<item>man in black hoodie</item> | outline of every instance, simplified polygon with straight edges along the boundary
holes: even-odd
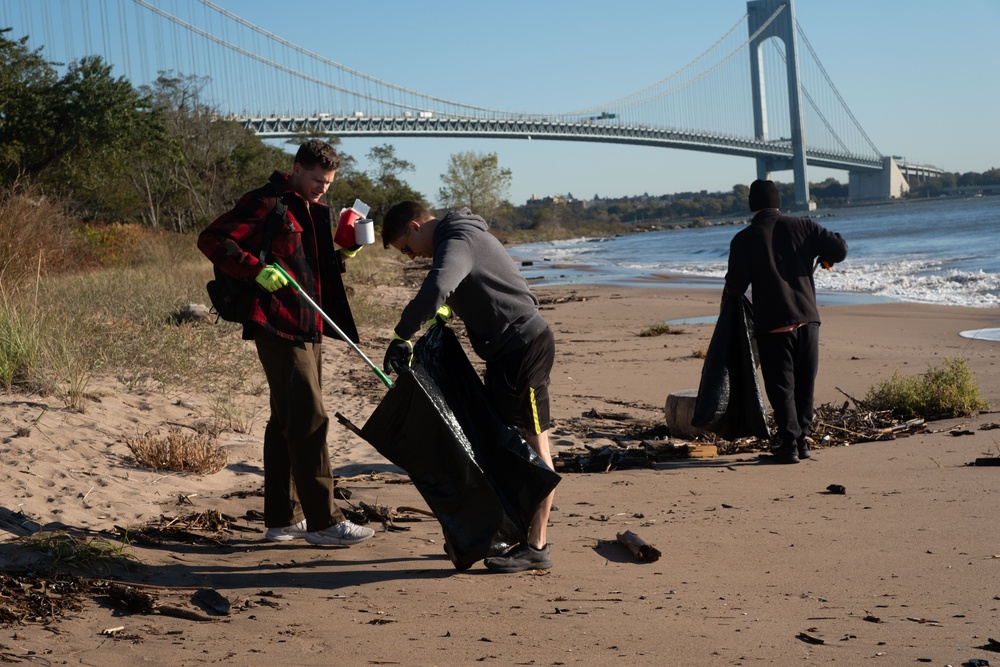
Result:
[[[554,359],[554,334],[538,311],[538,302],[502,244],[488,232],[486,221],[465,207],[436,219],[422,204],[406,200],[393,206],[384,216],[382,238],[385,248],[392,246],[409,257],[433,258],[432,266],[417,293],[402,312],[383,362],[386,373],[411,365],[412,351],[411,338],[446,305],[463,320],[474,352],[487,363],[483,383],[502,421],[516,428],[543,462],[552,467],[548,436],[550,425],[548,383]],[[518,545],[502,556],[486,558],[485,565],[492,571],[509,572],[551,568],[550,550],[545,536],[554,492],[541,502],[533,518],[526,543]]]
[[[724,298],[738,298],[751,287],[756,337],[765,389],[773,410],[777,433],[773,451],[776,460],[783,463],[798,463],[801,458],[809,458],[808,437],[812,431],[814,386],[818,368],[820,319],[816,302],[813,272],[820,265],[827,269],[846,258],[849,247],[839,234],[831,232],[809,219],[781,215],[779,190],[771,180],[755,180],[750,186],[748,202],[753,216],[750,226],[736,234],[731,242]]]

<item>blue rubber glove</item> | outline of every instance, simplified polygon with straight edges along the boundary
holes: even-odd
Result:
[[[255,280],[266,292],[274,292],[288,285],[288,281],[282,273],[272,265],[267,266],[256,276]]]
[[[425,326],[428,328],[436,324],[440,324],[445,325],[453,314],[451,307],[446,303],[439,308],[433,318],[427,322]]]
[[[409,340],[406,340],[395,334],[388,347],[384,358],[383,369],[386,373],[399,373],[411,366],[413,355],[413,347]]]

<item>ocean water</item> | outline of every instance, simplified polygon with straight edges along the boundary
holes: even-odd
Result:
[[[996,308],[1000,308],[1000,196],[962,199],[936,199],[814,211],[808,215],[828,229],[842,234],[849,246],[849,258],[830,271],[816,270],[818,300],[824,304],[899,301]],[[621,284],[673,288],[696,287],[721,288],[726,271],[730,239],[745,226],[740,224],[619,235],[517,245],[510,252],[519,261],[531,261],[522,271],[532,284],[553,285],[582,284]],[[661,276],[672,276],[672,281],[653,280]]]

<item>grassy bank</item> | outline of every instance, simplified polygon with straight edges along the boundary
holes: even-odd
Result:
[[[179,322],[178,315],[189,304],[208,304],[205,283],[212,277],[211,263],[195,248],[195,237],[136,228],[118,232],[129,237],[133,253],[119,261],[95,264],[77,272],[68,267],[4,275],[0,292],[0,388],[58,395],[69,407],[83,408],[90,379],[97,374],[114,376],[124,387],[154,390],[181,383],[197,388],[211,388],[217,393],[260,391],[261,378],[253,347],[241,340],[239,326],[231,323]],[[351,260],[347,276],[353,312],[360,327],[389,327],[398,313],[391,313],[370,298],[364,285],[400,283],[403,264],[397,254],[373,246]]]

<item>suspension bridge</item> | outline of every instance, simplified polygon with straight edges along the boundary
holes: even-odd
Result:
[[[0,27],[10,27],[13,39],[26,34],[32,47],[44,47],[48,60],[67,62],[95,53],[117,68],[135,85],[153,85],[160,73],[203,77],[198,100],[227,120],[238,122],[265,138],[321,136],[505,138],[616,143],[708,152],[755,159],[758,178],[770,178],[772,172],[792,170],[797,206],[809,207],[808,166],[844,170],[849,174],[849,197],[855,201],[892,199],[907,192],[909,180],[943,174],[934,166],[908,163],[880,151],[861,126],[834,85],[795,18],[793,0],[749,0],[746,13],[712,45],[674,73],[631,94],[575,110],[534,111],[491,108],[424,93],[365,74],[306,49],[208,0],[46,0],[0,0]]]

